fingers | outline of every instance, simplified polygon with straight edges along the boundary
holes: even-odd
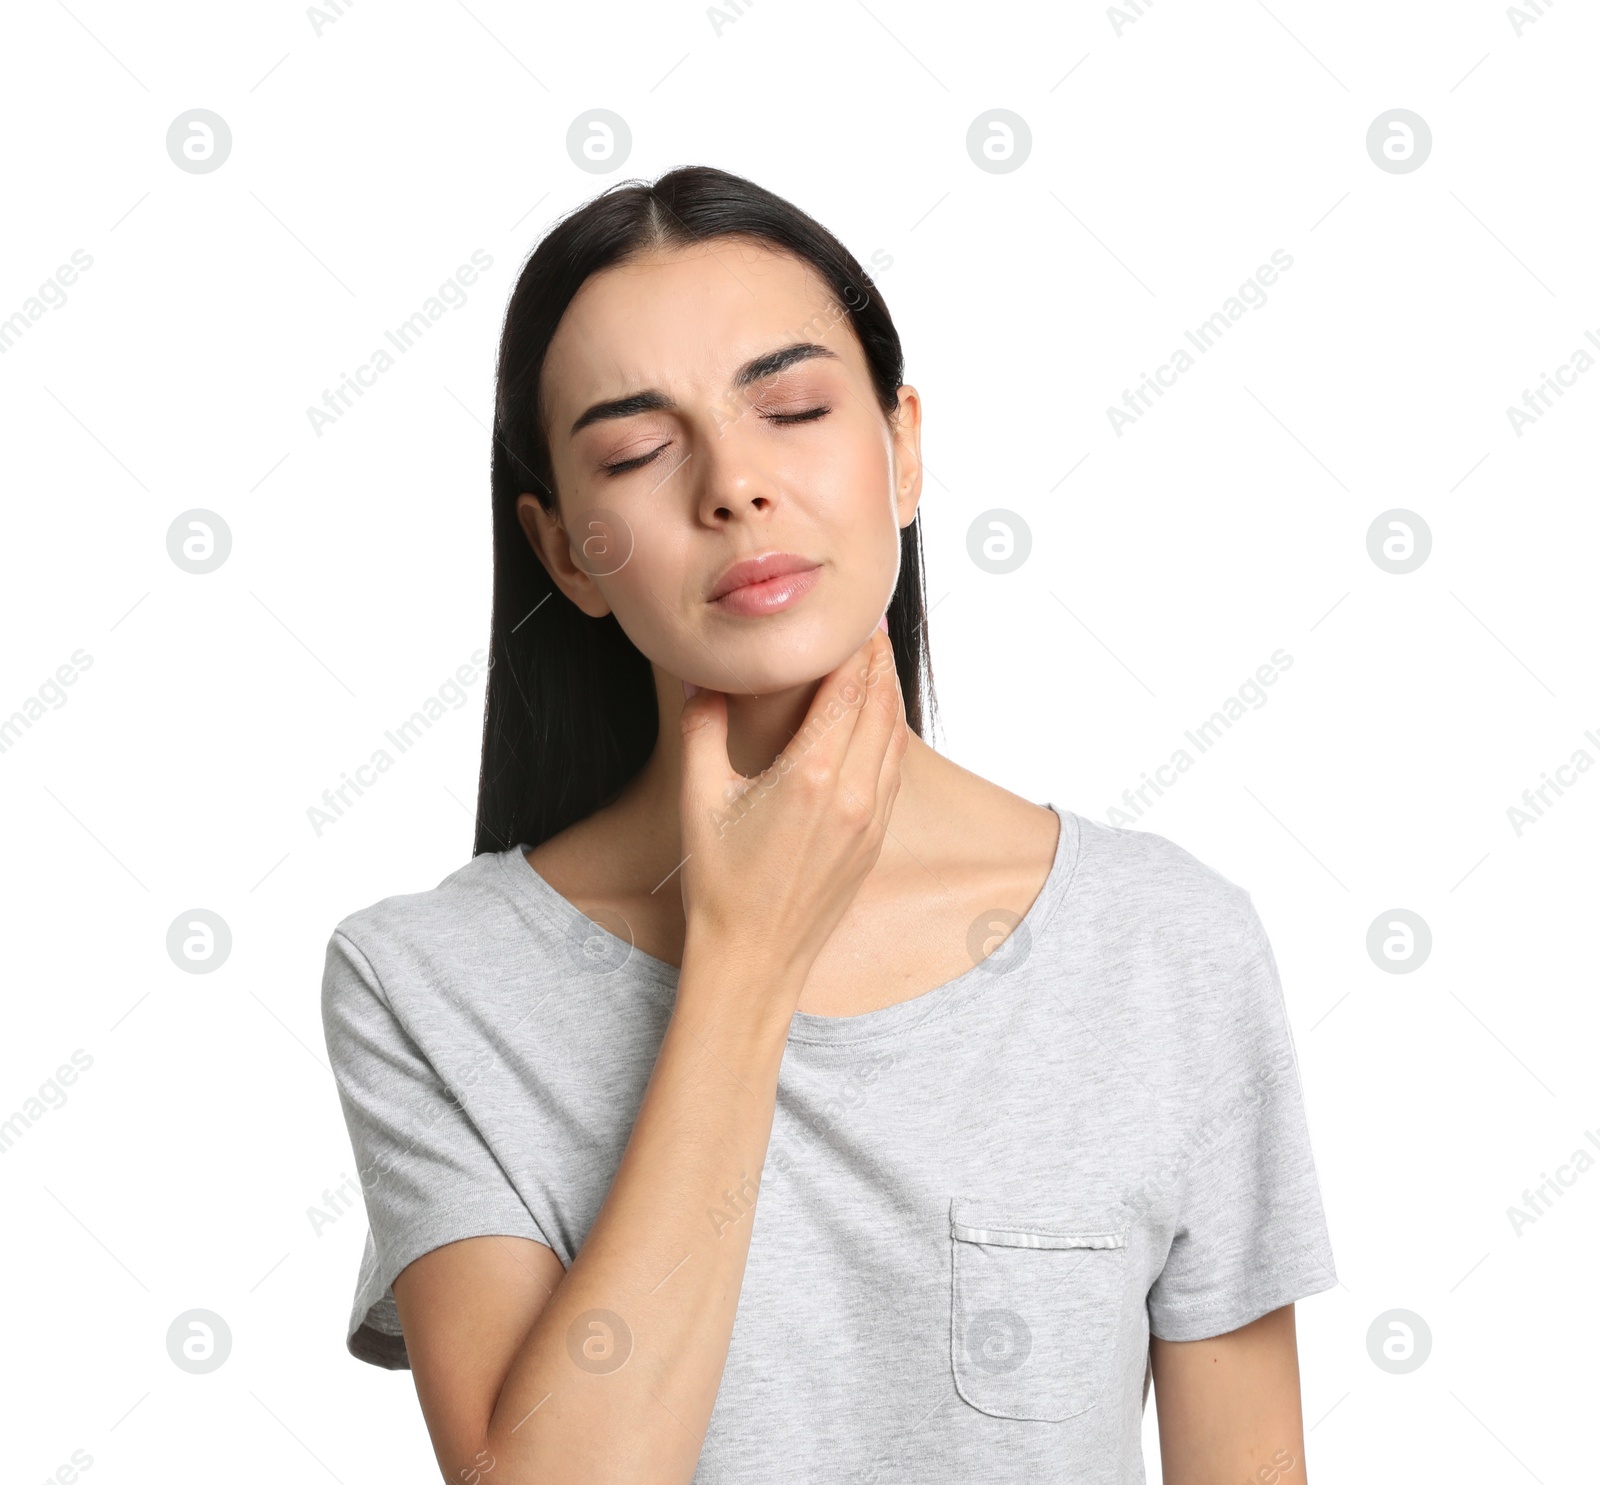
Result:
[[[857,678],[867,691],[859,717],[853,730],[841,770],[841,781],[849,791],[861,797],[875,816],[881,816],[883,784],[889,772],[898,773],[899,756],[903,755],[904,743],[898,736],[904,728],[904,708],[891,644],[886,634],[876,630],[869,645],[870,657],[864,676]]]
[[[790,765],[827,770],[837,777],[862,710],[863,682],[874,640],[883,637],[875,630],[875,635],[825,678],[818,687],[802,725],[779,757],[788,757]]]
[[[793,767],[846,798],[856,795],[874,816],[882,778],[897,765],[905,747],[904,707],[888,634],[875,629],[868,640],[820,683],[801,726],[774,764],[781,774]],[[733,773],[727,750],[727,697],[718,691],[703,691],[685,701],[681,714],[685,778],[688,797],[699,798],[715,779],[719,788]]]
[[[901,783],[901,764],[909,745],[910,728],[905,713],[903,693],[897,671],[893,676],[895,698],[893,726],[882,761],[877,781],[878,797],[882,818],[886,824]],[[887,687],[887,679],[879,684]]]
[[[680,716],[682,742],[684,787],[692,801],[698,805],[704,789],[721,786],[731,772],[727,749],[727,696],[721,692],[703,689],[684,703]]]

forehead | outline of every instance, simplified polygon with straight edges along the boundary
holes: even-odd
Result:
[[[681,394],[722,391],[736,368],[759,354],[799,340],[814,340],[834,350],[850,365],[865,364],[843,307],[816,269],[794,256],[746,239],[723,239],[653,254],[591,276],[574,296],[552,339],[543,380],[551,426],[557,428],[591,402],[650,388]]]

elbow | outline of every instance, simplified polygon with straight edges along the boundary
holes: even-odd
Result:
[[[449,1485],[520,1485],[518,1479],[504,1470],[496,1471],[497,1455],[486,1438],[478,1447],[467,1449],[458,1447],[449,1451],[449,1456],[439,1452],[437,1459],[442,1479]]]

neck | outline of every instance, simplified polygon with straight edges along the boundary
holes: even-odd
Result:
[[[681,858],[680,787],[683,767],[679,717],[684,701],[680,680],[656,671],[656,687],[660,722],[656,744],[644,767],[627,784],[613,805],[629,822],[628,834],[650,856],[675,863]],[[751,780],[767,769],[800,732],[821,680],[764,696],[728,695],[728,756],[733,770]],[[893,834],[904,841],[924,835],[937,818],[937,796],[949,791],[952,781],[946,774],[965,772],[938,754],[913,732],[901,766],[901,785],[894,804]]]

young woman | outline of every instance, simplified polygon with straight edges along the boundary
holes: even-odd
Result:
[[[1159,835],[1111,828],[987,783],[923,743],[928,647],[919,532],[921,406],[883,297],[841,243],[790,203],[724,171],[693,167],[609,190],[558,224],[523,267],[503,326],[493,456],[495,590],[475,856],[429,892],[388,898],[341,921],[328,944],[322,1012],[371,1227],[347,1335],[354,1356],[411,1372],[443,1477],[467,1485],[576,1482],[1142,1481],[1141,1414],[1153,1375],[1167,1485],[1305,1478],[1293,1302],[1336,1283],[1277,968],[1250,895]]]

